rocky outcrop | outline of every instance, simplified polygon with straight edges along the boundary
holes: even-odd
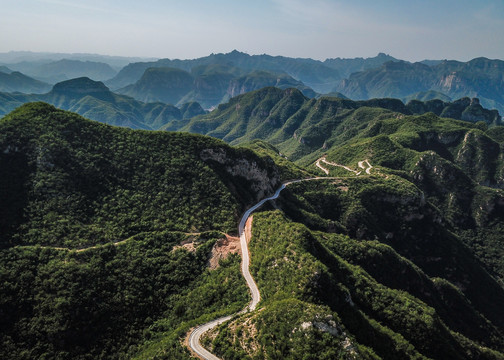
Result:
[[[250,189],[253,193],[254,200],[262,199],[274,193],[280,182],[280,175],[275,166],[267,167],[259,163],[257,159],[253,159],[245,157],[241,157],[237,158],[234,154],[229,154],[224,148],[210,148],[201,150],[200,157],[204,162],[217,162],[229,176],[235,178],[242,178],[246,180],[250,187]]]
[[[446,102],[436,99],[423,102],[418,100],[412,100],[407,103],[406,107],[411,113],[421,115],[428,112],[431,112],[441,117],[451,118],[461,120],[472,122],[477,122],[482,121],[490,125],[492,124],[497,125],[502,123],[500,113],[496,110],[489,110],[482,107],[478,98],[473,98],[465,97],[452,102]]]

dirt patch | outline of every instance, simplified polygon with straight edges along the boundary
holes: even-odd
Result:
[[[251,232],[253,219],[253,215],[250,215],[246,222],[244,231],[247,242],[247,245],[250,241],[252,236]]]
[[[219,239],[215,244],[212,250],[208,265],[208,267],[212,270],[216,269],[219,265],[219,260],[227,258],[228,254],[235,253],[241,254],[240,241],[238,237],[232,237],[225,233],[225,238]]]
[[[197,236],[192,234],[190,235],[178,245],[174,246],[172,250],[173,251],[175,251],[181,248],[183,248],[190,252],[195,252],[196,250],[196,242]]]

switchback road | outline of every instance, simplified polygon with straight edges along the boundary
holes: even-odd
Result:
[[[260,300],[260,293],[256,283],[250,273],[249,267],[250,265],[250,259],[247,241],[245,233],[245,225],[249,216],[266,202],[278,198],[282,190],[291,184],[305,181],[320,180],[325,180],[338,179],[334,177],[316,177],[289,181],[281,185],[274,194],[270,197],[263,199],[259,202],[247,210],[243,215],[239,224],[238,228],[240,236],[240,241],[242,253],[242,257],[241,270],[251,294],[252,300],[238,315],[255,309]],[[211,353],[202,346],[200,340],[203,334],[209,330],[231,319],[235,315],[231,315],[219,318],[205,324],[199,326],[192,330],[189,336],[189,348],[202,359],[209,360],[222,360]]]

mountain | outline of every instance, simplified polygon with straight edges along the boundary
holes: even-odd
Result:
[[[192,358],[183,344],[191,328],[227,314],[236,314],[204,335],[203,345],[222,359],[493,359],[504,359],[504,247],[501,240],[504,227],[504,127],[440,117],[431,112],[420,115],[405,114],[411,109],[397,98],[356,101],[334,98],[307,99],[299,90],[269,87],[233,98],[209,114],[191,120],[191,126],[210,124],[242,146],[233,147],[210,137],[185,133],[136,131],[93,122],[43,103],[27,104],[0,120],[0,184],[2,248],[0,252],[1,290],[0,357],[101,358]],[[240,312],[248,301],[248,292],[240,273],[239,255],[215,256],[231,250],[239,218],[251,205],[269,196],[286,180],[304,180],[287,183],[276,201],[262,205],[249,221],[251,271],[262,297],[256,310]],[[476,107],[476,100],[461,99],[442,108]],[[104,85],[93,84],[95,93],[105,93]],[[280,149],[259,139],[276,139]],[[207,263],[220,264],[211,271]]]
[[[237,68],[218,65],[202,65],[195,68],[191,73],[175,68],[156,67],[147,69],[141,78],[134,84],[117,90],[118,93],[130,96],[145,102],[158,101],[178,105],[189,102],[197,102],[206,108],[212,108],[234,96],[269,86],[273,86],[283,89],[294,87],[299,89],[312,98],[316,95],[314,91],[302,83],[285,74],[277,74],[267,71],[258,71],[246,72]]]
[[[489,125],[502,123],[498,111],[484,109],[477,100],[465,98],[449,103],[438,100],[423,102],[413,100],[406,105],[397,99],[376,99],[357,101],[324,97],[317,99],[309,99],[296,89],[281,90],[276,88],[266,88],[245,94],[231,99],[228,104],[221,104],[215,111],[192,119],[180,130],[213,136],[224,140],[232,144],[237,144],[257,139],[268,141],[275,146],[292,160],[296,160],[315,151],[319,153],[325,151],[331,143],[336,141],[333,137],[338,135],[345,129],[357,129],[363,119],[392,117],[432,112],[440,116],[475,122],[482,121]]]
[[[20,51],[11,51],[4,53],[0,53],[0,62],[8,64],[21,65],[20,62],[26,66],[31,64],[35,67],[40,65],[40,64],[52,62],[64,59],[77,60],[84,62],[88,61],[108,64],[115,70],[119,70],[130,63],[142,61],[152,61],[156,59],[152,58],[128,57],[81,53],[60,53],[42,52]],[[18,71],[23,71],[18,69]]]
[[[148,102],[158,101],[172,104],[176,104],[182,99],[184,95],[191,91],[194,79],[189,72],[173,68],[148,68],[144,73],[140,80],[134,84],[122,89],[117,90],[117,92],[126,95],[136,98],[141,101]]]
[[[55,105],[59,108],[75,112],[94,120],[110,124],[137,129],[159,129],[173,121],[177,121],[183,124],[184,116],[191,116],[203,114],[204,110],[199,106],[192,104],[191,111],[182,113],[180,109],[174,106],[158,102],[154,103],[144,103],[131,98],[113,93],[101,82],[94,81],[88,78],[78,78],[58,83],[53,86],[52,90],[45,94],[35,95],[13,94],[0,94],[0,109],[4,114],[27,102],[42,101]]]
[[[12,69],[11,71],[8,67],[4,66],[0,66],[0,72],[8,74],[12,73]]]
[[[378,97],[390,97],[405,98],[417,92],[437,91],[453,99],[464,97],[478,97],[483,105],[488,108],[495,108],[501,112],[504,112],[504,94],[502,93],[504,61],[481,58],[477,58],[468,62],[448,61],[443,61],[431,66],[422,63],[388,62],[378,68],[368,70],[353,74],[349,78],[342,81],[334,90],[340,92],[353,99],[364,99]]]
[[[180,133],[133,131],[94,122],[44,103],[32,103],[23,106],[0,120],[0,203],[0,269],[2,274],[0,308],[0,358],[77,358],[116,359],[134,356],[138,346],[155,338],[158,331],[171,331],[171,357],[182,359],[190,354],[179,345],[178,334],[206,317],[236,311],[246,304],[247,292],[239,271],[239,258],[232,254],[211,272],[206,266],[213,249],[226,240],[226,233],[234,234],[237,220],[246,207],[273,191],[281,181],[280,172],[271,159],[258,156],[250,150],[233,148],[213,138]],[[188,251],[182,245],[191,243],[194,251]],[[218,161],[212,160],[212,154],[219,155]]]
[[[241,358],[297,358],[296,354],[310,354],[317,358],[399,359],[420,358],[443,359],[502,359],[504,355],[504,313],[499,306],[504,299],[504,272],[502,234],[504,219],[503,127],[437,117],[434,113],[407,116],[391,109],[401,105],[388,100],[388,109],[367,104],[359,107],[353,102],[323,98],[307,110],[296,140],[309,146],[311,151],[296,163],[331,179],[296,183],[288,186],[275,205],[254,216],[251,245],[252,271],[261,292],[262,306],[260,311],[240,315],[207,335],[206,344],[216,355],[228,358],[227,354],[240,354]],[[280,100],[268,111],[266,97],[252,109],[261,109],[271,126]],[[284,125],[301,118],[300,114],[280,118]],[[232,106],[253,114],[242,101]],[[280,153],[288,155],[281,142]]]
[[[360,72],[366,70],[377,68],[381,66],[385,63],[391,61],[397,61],[399,60],[389,55],[383,53],[379,53],[376,57],[364,58],[355,58],[351,59],[341,58],[337,58],[327,59],[324,61],[324,65],[338,70],[342,78],[347,78],[352,74],[356,72]]]
[[[253,72],[231,81],[227,93],[230,98],[235,96],[266,87],[271,86],[281,89],[294,88],[298,89],[306,96],[312,98],[316,96],[316,93],[309,87],[287,75],[283,74],[275,74],[265,71],[255,71]]]
[[[29,75],[53,84],[59,82],[70,79],[81,77],[87,77],[97,81],[109,79],[115,76],[117,73],[111,66],[105,63],[64,59],[56,61],[42,64],[26,72]]]
[[[195,102],[188,102],[190,103],[185,103],[180,107],[180,111],[183,119],[189,119],[191,118],[205,113],[205,112],[199,103]]]
[[[341,59],[342,58],[327,59],[323,62],[311,59],[303,59],[264,55],[250,55],[236,51],[225,54],[213,54],[209,56],[190,60],[178,60],[162,59],[155,62],[144,62],[132,63],[125,67],[112,79],[105,83],[112,89],[128,88],[128,92],[134,84],[140,81],[145,71],[150,68],[174,68],[190,72],[199,67],[212,66],[219,68],[212,79],[204,79],[203,84],[208,85],[207,89],[214,88],[210,83],[218,78],[228,77],[231,72],[223,69],[232,68],[235,76],[239,71],[241,76],[256,71],[264,71],[288,75],[319,94],[338,92],[354,100],[387,97],[409,99],[416,97],[416,93],[438,92],[452,99],[467,97],[478,97],[484,106],[504,112],[504,101],[502,97],[502,61],[479,58],[467,62],[449,61],[426,61],[415,63],[398,60],[388,55],[381,53],[375,57],[369,58]],[[186,101],[206,102],[198,95],[191,95]],[[222,84],[226,80],[220,80],[217,93],[223,95]],[[435,96],[445,101],[449,99],[439,95]],[[219,95],[214,98],[214,105],[218,103]],[[230,97],[224,97],[220,102],[226,101]],[[138,90],[135,96],[141,96]],[[232,97],[235,93],[227,95]]]
[[[13,72],[4,71],[0,71],[0,92],[12,92],[35,93],[41,93],[45,92],[49,90],[51,86],[48,84],[38,80],[36,80],[17,71]]]
[[[402,99],[403,103],[407,103],[412,100],[419,100],[424,102],[426,101],[438,99],[443,101],[446,102],[451,102],[452,100],[450,97],[440,92],[432,90],[428,90],[430,91],[423,91],[412,94]]]
[[[144,62],[132,63],[125,67],[112,79],[106,83],[111,89],[118,89],[137,82],[148,68],[157,67],[169,67],[176,68],[190,72],[193,68],[204,65],[216,65],[227,66],[241,69],[247,72],[261,70],[276,73],[285,73],[318,92],[328,92],[336,83],[341,77],[338,71],[327,66],[319,61],[311,59],[304,59],[265,55],[249,55],[235,50],[226,54],[212,54],[206,57],[190,60],[166,59],[162,59],[155,62]]]
[[[352,74],[348,79],[342,80],[339,86],[333,90],[341,92],[352,99],[364,99],[386,97],[390,97],[401,98],[417,92],[429,90],[433,69],[426,65],[419,63],[411,63],[403,61],[394,62],[390,61],[377,68],[372,69]]]

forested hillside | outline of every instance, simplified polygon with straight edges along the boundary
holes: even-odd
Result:
[[[238,219],[247,207],[272,194],[286,179],[320,178],[288,185],[277,200],[264,206],[253,216],[250,241],[251,269],[262,295],[256,311],[242,313],[208,333],[203,343],[222,359],[318,359],[504,359],[504,272],[502,234],[504,227],[504,128],[494,124],[495,113],[482,108],[475,100],[411,102],[407,104],[390,98],[356,102],[337,98],[307,99],[300,91],[269,88],[235,98],[208,115],[192,119],[186,130],[201,131],[242,145],[234,148],[215,138],[185,133],[157,132],[117,128],[89,120],[42,103],[27,104],[0,120],[0,199],[1,267],[1,354],[2,358],[125,358],[190,359],[183,341],[191,327],[240,310],[248,301],[247,289],[240,273],[239,256],[230,254],[212,271],[207,262],[236,232]],[[462,121],[435,115],[450,114],[480,116]]]
[[[209,272],[207,262],[216,242],[226,238],[225,233],[236,234],[238,218],[245,207],[272,191],[281,181],[282,173],[268,156],[256,156],[251,150],[232,148],[218,140],[203,136],[177,133],[137,131],[100,124],[42,103],[32,103],[24,106],[0,120],[0,229],[1,237],[0,264],[1,290],[0,357],[8,359],[61,358],[83,359],[122,358],[134,355],[137,346],[161,333],[170,333],[173,358],[181,358],[183,351],[177,337],[188,329],[188,322],[210,313],[234,312],[246,302],[246,290],[239,271],[239,257],[231,256],[216,270]],[[175,248],[184,243],[193,243],[194,252]]]
[[[200,66],[196,67],[190,72],[175,68],[167,67],[156,67],[148,68],[137,82],[115,91],[118,93],[127,95],[144,102],[162,102],[179,106],[188,102],[198,102],[206,109],[213,108],[222,103],[226,102],[232,97],[269,86],[274,86],[281,89],[296,88],[302,91],[306,96],[315,97],[316,93],[310,88],[301,82],[282,72],[276,73],[269,71],[248,71],[230,66],[212,64],[214,65]]]
[[[257,139],[268,141],[294,161],[313,153],[322,154],[334,144],[340,144],[353,136],[370,121],[394,117],[431,112],[442,117],[447,117],[474,122],[482,121],[488,125],[501,124],[501,117],[497,111],[484,109],[476,99],[465,98],[451,102],[444,102],[440,100],[421,101],[413,100],[405,104],[397,99],[375,99],[360,101],[328,97],[317,99],[308,99],[299,91],[295,89],[282,90],[274,88],[265,88],[233,98],[226,104],[222,104],[213,112],[191,119],[181,130],[196,133],[205,134],[222,139],[232,144],[237,144]]]
[[[49,103],[61,109],[75,112],[90,119],[113,125],[127,127],[135,129],[144,129],[148,130],[171,127],[175,122],[177,128],[185,124],[184,119],[205,113],[199,104],[193,102],[182,104],[181,109],[169,104],[158,102],[144,103],[126,96],[116,94],[112,92],[101,82],[92,80],[87,77],[83,77],[56,83],[48,93],[38,94],[0,93],[0,115],[6,114],[27,102],[41,101]]]
[[[318,359],[402,359],[406,358],[457,359],[504,359],[504,314],[500,305],[504,300],[504,278],[502,232],[504,223],[503,158],[502,128],[438,117],[432,113],[416,116],[362,106],[341,117],[342,121],[317,131],[322,134],[335,136],[321,149],[310,153],[297,162],[332,179],[290,184],[277,201],[274,210],[254,215],[251,244],[252,270],[261,291],[260,311],[243,315],[211,332],[206,339],[207,346],[224,359],[301,359],[306,352]]]

